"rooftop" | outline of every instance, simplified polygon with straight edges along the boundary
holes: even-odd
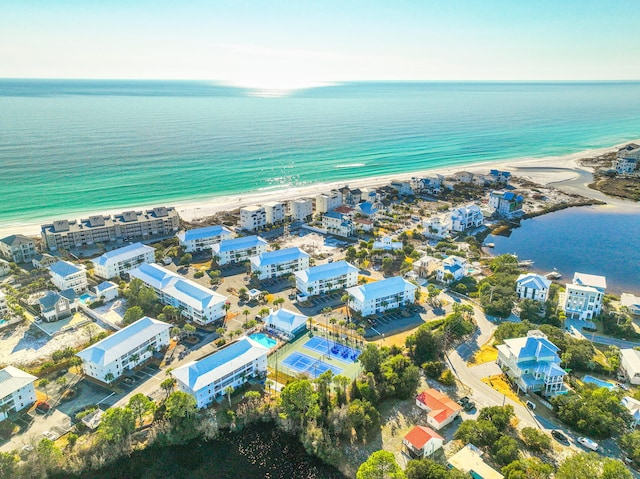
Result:
[[[386,297],[395,294],[404,293],[406,288],[416,288],[416,286],[401,277],[392,277],[383,280],[369,283],[362,285],[349,288],[347,292],[357,300],[362,302],[380,297]]]
[[[294,273],[297,278],[307,283],[312,282],[330,279],[345,275],[349,273],[357,273],[359,268],[357,268],[346,261],[336,261],[338,262],[328,263],[312,267],[305,270],[296,272]]]
[[[4,238],[0,239],[0,242],[7,244],[9,246],[17,246],[25,244],[33,244],[34,242],[33,240],[23,235],[11,235]]]
[[[61,260],[57,262],[50,265],[48,269],[53,273],[61,277],[65,277],[84,271],[84,268],[80,266],[66,261]]]
[[[233,233],[229,229],[221,225],[215,225],[201,228],[193,229],[178,233],[177,236],[181,242],[193,241],[198,240],[215,237],[223,235],[230,235]]]
[[[251,236],[240,237],[221,241],[221,242],[212,246],[212,250],[214,254],[217,254],[226,252],[253,248],[259,246],[267,246],[269,242],[258,236],[253,235]]]
[[[2,391],[0,394],[0,400],[5,397],[15,392],[38,379],[37,377],[32,375],[12,366],[8,366],[1,370],[0,371],[0,390]]]
[[[114,288],[118,288],[118,285],[110,281],[105,281],[94,287],[97,294],[101,294],[100,293],[108,290]]]
[[[452,415],[462,410],[462,407],[445,394],[433,388],[420,392],[420,394],[415,398],[430,409],[429,416],[435,419],[439,423],[443,422]]]
[[[263,322],[286,332],[292,333],[302,326],[306,324],[308,317],[304,315],[285,309],[280,309],[270,313],[267,317],[264,318]]]
[[[522,274],[517,278],[516,283],[524,287],[538,290],[549,289],[551,281],[540,275],[532,273]]]
[[[428,427],[418,425],[414,427],[411,431],[404,436],[404,439],[410,443],[413,447],[417,449],[421,449],[432,439],[439,439],[444,441],[443,437]]]
[[[589,286],[599,289],[606,289],[606,278],[603,276],[587,274],[583,273],[575,272],[573,280],[574,285]]]
[[[624,360],[627,366],[632,371],[626,371],[632,376],[635,374],[640,372],[640,351],[634,349],[628,348],[620,349],[620,353],[622,360]]]
[[[468,444],[460,450],[454,455],[448,459],[448,464],[462,472],[469,473],[472,471],[475,475],[472,477],[478,477],[484,479],[504,479],[503,475],[486,464],[482,459],[482,451],[471,444]]]
[[[256,256],[251,257],[250,260],[252,264],[259,268],[269,266],[271,265],[284,263],[297,260],[304,258],[309,258],[308,254],[297,247],[293,247],[289,248],[283,249],[262,253]]]
[[[508,347],[512,354],[519,359],[530,358],[534,358],[538,360],[545,358],[557,356],[558,348],[551,342],[547,339],[542,337],[528,336],[519,338],[505,339],[504,344]]]
[[[107,252],[92,260],[95,265],[106,266],[107,264],[111,264],[122,261],[126,261],[130,259],[149,252],[155,252],[155,249],[139,242],[137,242]]]

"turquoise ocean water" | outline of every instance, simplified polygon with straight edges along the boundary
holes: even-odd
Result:
[[[351,83],[299,91],[285,96],[267,97],[242,89],[201,82],[0,80],[0,228],[59,216],[73,218],[75,213],[149,204],[171,204],[177,201],[373,176],[511,158],[559,155],[611,145],[640,136],[640,82],[604,83]]]

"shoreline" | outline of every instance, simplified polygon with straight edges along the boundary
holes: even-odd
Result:
[[[113,215],[123,211],[147,209],[156,206],[174,206],[184,221],[197,222],[224,211],[229,211],[248,205],[274,201],[287,201],[297,198],[310,197],[346,185],[356,188],[378,187],[387,184],[392,180],[406,181],[413,177],[439,174],[447,176],[460,171],[479,173],[494,169],[510,171],[512,175],[522,177],[541,185],[569,183],[590,170],[577,164],[580,160],[614,151],[631,142],[640,142],[640,139],[633,139],[608,147],[585,150],[571,154],[536,158],[526,157],[473,163],[444,168],[437,167],[408,173],[393,174],[366,178],[319,183],[311,185],[270,190],[266,192],[252,192],[245,194],[234,194],[204,198],[200,200],[192,199],[125,207],[115,209],[101,210],[93,209],[62,216],[43,218],[37,223],[12,224],[0,225],[0,237],[16,234],[31,236],[40,236],[40,225],[59,219],[78,219],[93,214]],[[595,191],[588,188],[585,183],[583,195],[592,198]],[[607,203],[616,202],[612,197]],[[582,189],[574,184],[573,188]]]

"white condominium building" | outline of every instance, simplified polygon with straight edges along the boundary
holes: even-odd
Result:
[[[297,247],[283,249],[264,253],[250,258],[252,273],[256,273],[259,280],[270,279],[291,274],[309,267],[309,255]]]
[[[247,231],[256,231],[265,227],[267,223],[266,216],[266,211],[264,207],[255,205],[240,208],[240,228]]]
[[[125,370],[133,369],[138,365],[151,357],[155,351],[169,345],[171,325],[149,317],[144,317],[130,325],[81,351],[77,355],[82,361],[83,370],[85,374],[105,383],[109,383],[121,376]]]
[[[451,213],[451,231],[462,232],[470,228],[480,227],[484,222],[484,218],[479,206],[474,204],[470,204],[453,209]]]
[[[307,197],[306,199],[300,199],[292,200],[289,204],[289,214],[294,221],[304,221],[308,218],[313,215],[313,201]]]
[[[12,366],[8,366],[0,371],[0,421],[6,420],[10,411],[19,411],[31,405],[36,401],[36,397],[34,383],[38,378],[19,369]]]
[[[278,223],[283,221],[285,217],[285,205],[280,202],[269,202],[262,205],[265,211],[266,215],[266,223],[271,224]]]
[[[176,235],[178,237],[180,245],[185,251],[191,253],[209,250],[213,244],[216,244],[223,240],[230,239],[233,237],[232,231],[222,225],[215,225],[202,228],[194,229],[181,232]]]
[[[217,258],[218,264],[223,265],[245,261],[250,259],[250,257],[261,254],[267,251],[268,242],[259,236],[245,236],[222,241],[212,246],[212,255]]]
[[[530,299],[542,302],[547,302],[549,290],[551,285],[551,281],[540,275],[531,273],[526,274],[521,274],[516,281],[516,292],[520,299]]]
[[[315,197],[315,214],[324,214],[329,212],[342,205],[343,198],[341,192],[336,190],[332,190],[329,194],[321,193]]]
[[[144,263],[130,272],[130,277],[139,279],[146,285],[154,289],[160,301],[164,304],[178,308],[183,316],[201,325],[205,325],[223,317],[226,313],[224,306],[227,298],[197,283],[187,279],[156,264]]]
[[[203,359],[186,364],[171,371],[171,375],[175,378],[179,390],[194,396],[198,408],[206,407],[217,398],[222,398],[227,395],[226,387],[238,388],[253,377],[263,377],[267,370],[267,354],[270,349],[247,337],[243,337],[238,341]]]
[[[367,316],[412,303],[414,302],[417,286],[400,277],[393,277],[383,280],[349,288],[346,292],[350,295],[349,306],[355,311],[360,312],[363,316]]]
[[[110,279],[121,275],[128,272],[132,269],[143,263],[153,263],[155,260],[155,248],[140,243],[135,243],[105,253],[99,257],[92,260],[95,274],[100,277],[106,279]]]
[[[323,294],[336,290],[349,288],[357,285],[358,281],[358,268],[345,261],[340,261],[316,266],[295,273],[297,290],[301,296],[309,296]]]
[[[602,307],[602,301],[605,293],[606,285],[606,278],[602,276],[587,274],[575,272],[572,284],[567,284],[565,293],[564,304],[564,311],[568,319],[590,320],[600,314]]]
[[[73,289],[77,294],[87,289],[88,284],[85,267],[82,265],[76,265],[66,261],[58,261],[50,266],[49,269],[52,283],[61,291],[69,289]]]

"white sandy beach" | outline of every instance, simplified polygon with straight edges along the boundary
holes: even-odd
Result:
[[[322,192],[348,184],[351,188],[362,188],[382,186],[393,180],[407,180],[412,177],[438,174],[449,175],[459,171],[468,171],[476,173],[486,172],[490,169],[497,169],[509,171],[516,176],[525,177],[536,183],[543,184],[562,182],[576,178],[582,172],[590,170],[579,167],[578,160],[604,154],[613,151],[631,142],[639,143],[640,139],[627,141],[611,147],[587,150],[567,155],[538,158],[520,158],[462,165],[448,168],[436,168],[414,172],[350,180],[343,180],[300,187],[292,187],[242,195],[219,196],[208,199],[192,200],[173,202],[167,201],[166,206],[175,206],[182,218],[188,221],[196,221],[223,211],[232,210],[243,206],[273,201],[285,201],[297,198],[311,197]],[[60,218],[45,218],[40,223],[0,225],[0,238],[14,233],[34,236],[40,234],[40,225]],[[161,205],[157,204],[139,205],[105,211],[90,209],[85,212],[69,215],[67,219],[79,219],[90,214],[114,214],[133,209],[139,210]],[[585,187],[585,197],[592,191]]]

